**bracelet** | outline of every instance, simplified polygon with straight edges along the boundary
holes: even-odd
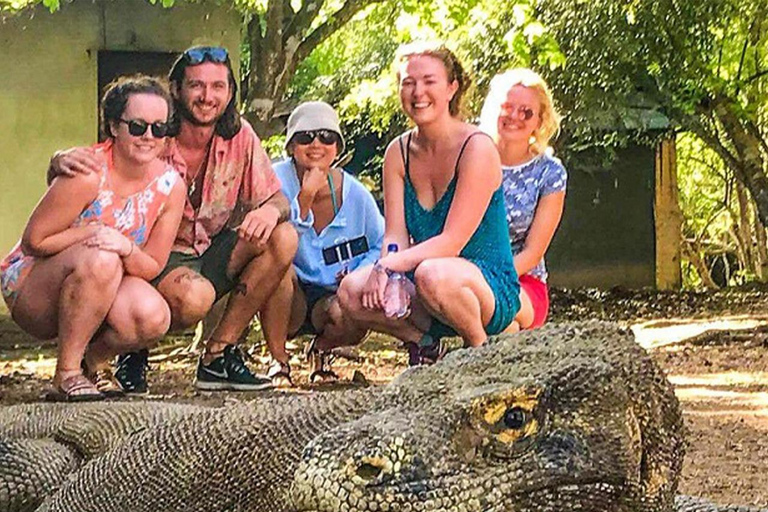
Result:
[[[396,272],[382,265],[381,265],[379,260],[376,260],[376,261],[373,266],[373,270],[379,272],[383,272],[389,277],[390,277]]]

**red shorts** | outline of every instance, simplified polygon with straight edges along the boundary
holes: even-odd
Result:
[[[549,304],[548,287],[546,283],[532,276],[526,275],[519,276],[519,280],[521,288],[527,295],[533,307],[534,317],[532,324],[527,329],[534,329],[541,326],[545,323],[548,314]]]

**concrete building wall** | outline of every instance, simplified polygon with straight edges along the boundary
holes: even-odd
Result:
[[[575,155],[567,165],[569,174],[565,206],[561,224],[547,253],[547,263],[550,273],[549,281],[552,285],[562,287],[589,286],[607,288],[620,285],[628,288],[651,287],[656,286],[656,238],[654,220],[654,179],[655,153],[653,149],[645,146],[632,146],[617,151],[616,160],[607,168],[599,163],[589,166],[588,161]]]
[[[76,0],[70,3],[63,1],[61,11],[50,13],[42,5],[0,22],[0,254],[5,255],[20,236],[29,215],[45,189],[45,174],[51,154],[58,149],[91,144],[97,140],[98,51],[179,52],[194,44],[221,44],[229,49],[234,63],[239,63],[240,23],[238,14],[229,8],[207,3],[188,4],[178,0],[170,10],[143,0]]]

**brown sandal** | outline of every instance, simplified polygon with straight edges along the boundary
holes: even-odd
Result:
[[[51,391],[46,394],[45,399],[49,401],[64,402],[77,402],[96,401],[103,400],[105,397],[91,381],[82,374],[78,374],[65,379]]]
[[[316,344],[317,336],[310,341],[307,347],[305,355],[309,364],[310,373],[309,380],[310,383],[318,382],[321,383],[332,383],[338,381],[339,377],[330,367],[334,357],[332,351],[322,351],[317,348]]]
[[[82,365],[84,374],[95,386],[98,391],[102,393],[106,397],[122,397],[125,393],[122,387],[115,377],[112,371],[109,367],[97,370],[92,372],[87,366],[84,359],[83,360]]]
[[[291,376],[291,368],[289,364],[274,360],[270,366],[267,375],[272,381],[274,387],[282,388],[294,386]]]

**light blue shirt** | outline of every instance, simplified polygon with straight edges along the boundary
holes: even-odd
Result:
[[[291,158],[287,158],[272,165],[281,183],[281,190],[291,203],[291,221],[299,235],[298,251],[294,259],[294,266],[298,277],[301,281],[335,290],[338,285],[336,275],[345,268],[350,272],[359,267],[374,263],[380,254],[384,235],[384,220],[371,193],[352,175],[342,170],[343,177],[342,188],[342,204],[334,219],[318,234],[314,228],[314,216],[311,209],[306,218],[301,219],[298,198],[301,186]],[[344,243],[364,236],[369,250],[364,253],[344,259],[350,247]],[[336,263],[327,264],[323,255],[323,249],[341,258]]]

